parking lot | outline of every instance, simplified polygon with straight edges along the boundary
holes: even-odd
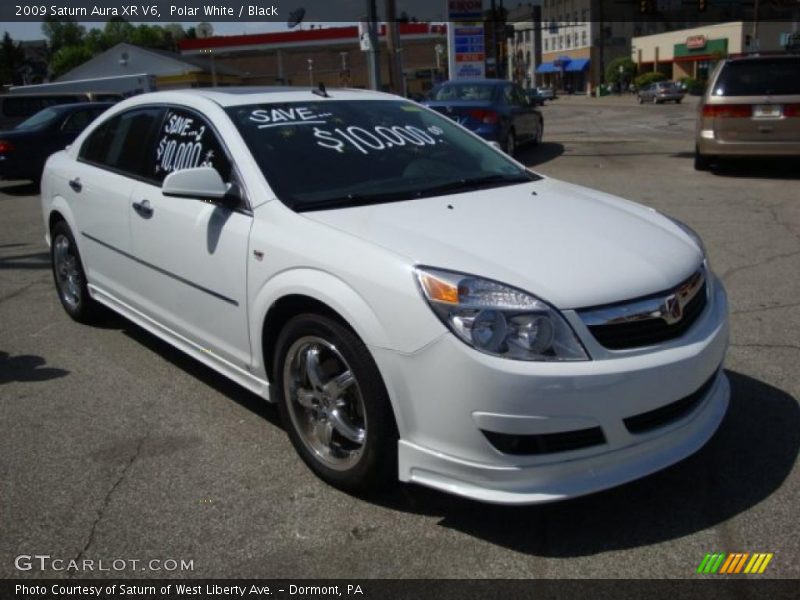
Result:
[[[62,310],[53,287],[38,198],[32,185],[0,181],[0,559],[0,578],[65,576],[65,572],[14,569],[17,555],[45,554],[62,559],[192,561],[192,570],[165,572],[132,568],[111,574],[135,577],[414,577],[418,578],[691,577],[707,552],[769,552],[775,555],[763,577],[800,577],[800,473],[797,468],[800,428],[800,174],[796,161],[738,161],[711,173],[693,171],[694,98],[679,105],[637,105],[634,96],[604,98],[565,97],[546,104],[544,144],[519,151],[519,159],[544,174],[616,194],[653,207],[692,225],[705,240],[712,265],[727,285],[731,307],[731,344],[726,365],[732,388],[731,409],[717,434],[699,453],[669,469],[617,489],[558,504],[511,508],[484,505],[401,484],[369,499],[352,497],[319,482],[295,454],[274,408],[137,327],[113,315],[94,328],[73,323]]]

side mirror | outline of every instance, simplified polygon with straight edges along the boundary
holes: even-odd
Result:
[[[217,170],[212,167],[198,167],[175,171],[166,176],[162,184],[162,193],[167,196],[216,201],[224,206],[231,207],[238,205],[241,197],[237,186],[225,184]]]

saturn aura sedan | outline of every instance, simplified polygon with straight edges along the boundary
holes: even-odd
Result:
[[[42,188],[42,206],[58,297],[73,319],[89,322],[103,304],[277,406],[292,444],[309,467],[326,482],[351,491],[375,490],[397,478],[483,501],[510,504],[546,502],[586,494],[644,476],[693,454],[714,434],[726,411],[730,389],[722,368],[728,340],[726,293],[710,268],[700,239],[688,226],[644,206],[532,172],[460,125],[432,110],[394,96],[356,90],[238,89],[148,93],[117,104],[46,164]]]

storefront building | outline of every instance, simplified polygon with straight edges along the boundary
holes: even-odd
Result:
[[[707,79],[717,61],[729,55],[753,52],[767,52],[783,50],[783,41],[787,32],[792,31],[793,23],[781,22],[761,22],[756,26],[749,22],[738,21],[727,23],[711,23],[695,28],[633,38],[631,50],[631,59],[637,64],[639,73],[650,71],[659,71],[676,81],[689,77],[703,82]]]

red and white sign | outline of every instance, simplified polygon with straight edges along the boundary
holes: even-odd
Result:
[[[690,50],[701,49],[705,47],[707,43],[707,39],[705,35],[695,35],[687,37],[686,42],[686,48]]]

